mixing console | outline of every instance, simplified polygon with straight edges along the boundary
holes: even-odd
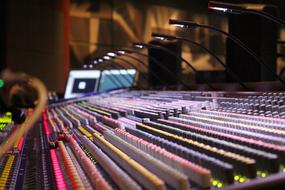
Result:
[[[148,189],[152,190],[163,189],[275,189],[285,187],[285,93],[237,93],[231,94],[220,92],[154,91],[126,91],[122,90],[98,95],[63,101],[51,104],[43,111],[42,118],[30,132],[19,140],[0,160],[0,189],[90,189],[105,190],[114,189],[131,190]],[[4,142],[15,130],[19,130],[19,126],[8,123],[0,123],[0,141]]]

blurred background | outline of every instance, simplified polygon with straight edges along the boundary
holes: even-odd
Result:
[[[201,29],[193,30],[182,30],[168,24],[169,18],[193,21],[202,24],[213,25],[225,31],[229,31],[229,15],[207,10],[208,0],[24,0],[1,0],[0,11],[0,56],[1,62],[0,69],[9,68],[29,73],[38,77],[43,80],[51,91],[64,92],[69,70],[80,68],[85,64],[89,64],[90,60],[102,56],[107,52],[124,47],[130,47],[133,42],[151,42],[151,33],[155,32],[186,37],[202,44],[211,50],[224,61],[226,61],[226,39],[221,35]],[[183,58],[191,62],[198,71],[219,71],[223,72],[223,68],[205,52],[198,48],[183,43],[181,50]],[[278,75],[284,66],[284,48],[285,30],[281,28],[276,32],[276,72]],[[225,2],[239,3],[248,2],[269,3],[278,7],[277,15],[285,20],[285,5],[282,0],[258,1],[228,0]],[[192,70],[182,63],[181,70],[186,79],[191,80]],[[252,41],[257,40],[251,31]],[[141,67],[141,73],[148,72]],[[238,20],[237,24],[241,24],[242,20]],[[146,64],[148,60],[143,60]]]

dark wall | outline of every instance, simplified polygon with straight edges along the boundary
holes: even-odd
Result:
[[[7,0],[4,0],[0,2],[0,27],[1,25],[0,34],[0,71],[5,68],[6,64],[6,14]]]
[[[67,66],[65,62],[66,52],[64,48],[64,11],[64,4],[67,0],[8,0],[7,5],[6,22],[7,20],[6,34],[6,62],[8,67],[14,70],[22,71],[37,77],[44,81],[49,90],[54,90],[63,92],[65,87],[65,75],[67,68]]]

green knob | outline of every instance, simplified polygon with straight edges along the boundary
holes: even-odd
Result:
[[[0,79],[0,87],[1,89],[4,85],[4,80]]]

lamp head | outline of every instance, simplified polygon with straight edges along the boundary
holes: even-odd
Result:
[[[108,52],[107,55],[111,57],[116,57],[118,55],[116,53],[112,52]]]
[[[167,39],[161,36],[157,36],[152,34],[152,37],[156,39],[164,41],[169,39]]]
[[[123,50],[119,50],[115,53],[122,55],[126,54],[127,52]]]
[[[113,59],[109,56],[103,56],[103,59],[106,60],[110,60]]]
[[[190,29],[195,29],[200,26],[199,24],[192,22],[187,21],[183,21],[172,19],[170,19],[169,22],[170,25],[173,25],[179,27]]]
[[[250,11],[250,10],[261,11],[267,6],[268,6],[267,4],[259,3],[246,3],[238,4],[228,3],[213,1],[209,1],[208,5],[208,9],[211,9],[225,12],[235,14],[242,14],[242,13]]]
[[[245,10],[246,12],[246,6],[243,4],[236,4],[228,3],[213,1],[209,1],[208,5],[208,9],[216,10],[217,11],[221,11],[227,13],[238,14],[242,14]]]
[[[155,33],[152,33],[152,37],[156,39],[163,40],[175,40],[176,38],[176,37],[168,35]]]
[[[133,43],[133,47],[141,49],[145,48],[145,44],[139,43]]]

